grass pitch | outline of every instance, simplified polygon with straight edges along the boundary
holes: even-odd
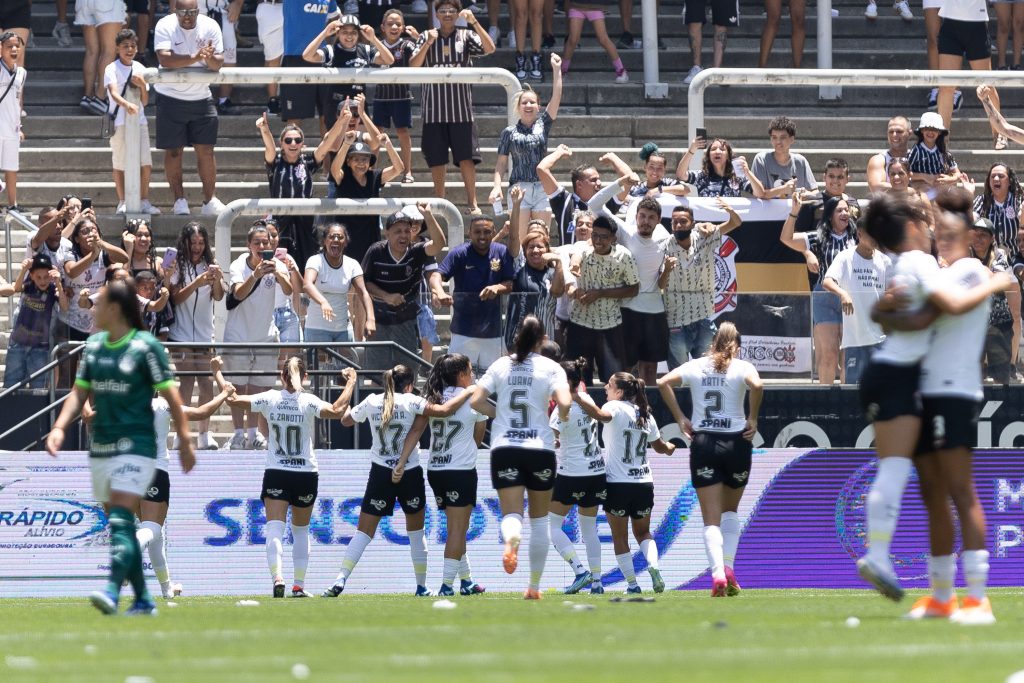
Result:
[[[508,593],[454,598],[455,610],[434,609],[434,600],[394,595],[344,595],[337,599],[275,600],[266,595],[250,596],[259,606],[237,606],[239,598],[179,598],[173,608],[160,601],[160,615],[154,618],[103,617],[83,599],[0,599],[0,682],[17,683],[24,681],[217,681],[478,681],[713,681],[717,683],[747,681],[818,682],[1001,681],[1024,665],[1024,590],[991,591],[998,624],[990,627],[963,627],[948,623],[901,621],[912,600],[895,605],[868,591],[747,591],[737,598],[712,600],[705,592],[665,592],[652,604],[613,604],[606,596],[564,596],[550,591],[539,604]],[[860,618],[859,627],[846,626],[849,616]]]

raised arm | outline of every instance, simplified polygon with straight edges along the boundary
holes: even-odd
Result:
[[[707,143],[705,139],[700,137],[694,137],[689,146],[677,165],[675,172],[676,177],[681,181],[685,181],[688,176],[691,163],[695,154],[698,149],[704,149]]]
[[[347,367],[342,370],[341,376],[347,381],[341,393],[334,403],[329,407],[322,408],[320,412],[319,417],[326,419],[341,419],[348,413],[357,383],[357,373],[353,368]]]
[[[446,245],[446,237],[434,215],[428,202],[417,202],[417,208],[424,217],[424,223],[428,230],[428,239],[425,244],[425,251],[428,256],[437,256],[442,252]]]
[[[336,20],[328,23],[322,31],[307,45],[302,54],[302,58],[306,62],[319,65],[324,65],[324,57],[320,52],[320,45],[330,36],[334,35],[340,30],[341,24],[341,20]]]
[[[551,169],[557,162],[563,158],[567,158],[572,156],[572,151],[567,145],[561,144],[540,161],[536,169],[538,177],[546,194],[550,196],[562,188],[554,176]]]
[[[467,389],[440,405],[434,404],[428,404],[424,411],[423,415],[432,418],[447,418],[454,414],[465,402],[473,397],[474,393],[471,389]]]
[[[991,125],[996,132],[1019,144],[1024,144],[1024,130],[1008,123],[1001,113],[996,108],[991,100],[993,94],[995,94],[995,90],[992,86],[986,85],[982,85],[977,87],[977,95],[979,99],[984,107]]]
[[[404,164],[399,154],[394,147],[390,138],[387,134],[381,132],[378,137],[379,146],[384,147],[389,158],[391,165],[382,170],[382,182],[387,183],[402,175],[405,170]]]
[[[561,65],[562,61],[560,56],[553,52],[550,54],[550,61],[552,72],[552,92],[545,110],[553,121],[557,119],[558,113],[562,99],[563,83],[563,77],[561,69]]]
[[[995,273],[985,282],[979,284],[964,292],[958,292],[945,288],[938,289],[929,294],[928,301],[934,305],[942,312],[953,315],[958,315],[968,312],[985,301],[991,295],[1005,290],[1013,285],[1014,281],[1012,276],[1006,272]]]
[[[794,232],[796,221],[803,203],[801,202],[802,192],[799,191],[794,193],[791,199],[791,209],[783,226],[780,235],[780,242],[792,250],[802,253],[806,252],[808,248],[806,233],[802,232]]]
[[[263,112],[262,116],[255,123],[264,145],[264,159],[267,164],[273,163],[277,155],[276,145],[270,130],[267,112]]]

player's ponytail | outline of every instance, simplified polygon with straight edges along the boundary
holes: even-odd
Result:
[[[713,340],[708,355],[711,359],[714,371],[718,373],[725,373],[728,369],[731,360],[739,356],[741,344],[740,334],[734,324],[730,322],[723,322],[719,328]]]
[[[389,424],[394,412],[396,388],[403,391],[415,382],[415,374],[411,369],[404,365],[399,364],[383,373],[384,383],[384,400],[382,408],[381,421],[383,426]]]
[[[282,368],[282,382],[289,391],[296,393],[302,391],[302,379],[306,374],[306,368],[304,360],[300,356],[292,355],[287,358]]]
[[[588,367],[588,362],[586,358],[581,357],[574,360],[561,362],[560,365],[566,374],[570,388],[574,389],[584,382],[585,373]]]
[[[462,354],[445,354],[436,361],[425,382],[426,401],[431,404],[443,404],[443,395],[445,388],[457,386],[459,376],[472,368],[469,358]]]
[[[644,381],[626,372],[617,372],[611,378],[617,388],[623,392],[622,400],[633,403],[638,409],[637,424],[645,429],[650,415],[650,410],[646,395],[646,386]]]
[[[545,336],[545,331],[542,323],[536,316],[530,315],[525,317],[515,337],[514,350],[515,352],[513,356],[514,362],[519,363],[523,362],[528,356],[543,340]]]

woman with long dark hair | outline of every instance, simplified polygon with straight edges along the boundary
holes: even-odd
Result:
[[[68,313],[69,337],[72,341],[84,341],[94,330],[94,309],[80,306],[78,296],[83,289],[96,290],[104,283],[107,267],[113,263],[126,263],[128,259],[127,254],[121,249],[104,240],[97,224],[93,218],[85,217],[75,223],[70,239],[72,243],[71,252],[64,264],[64,272],[70,282],[68,293],[70,304]]]
[[[658,387],[664,402],[685,436],[691,440],[690,455],[691,480],[698,497],[704,528],[704,541],[712,576],[712,597],[734,596],[739,594],[740,588],[733,569],[739,540],[741,526],[737,515],[738,507],[750,475],[752,460],[752,441],[757,432],[758,415],[763,396],[763,384],[756,369],[748,362],[739,358],[741,341],[738,331],[732,323],[726,321],[719,328],[706,356],[686,362],[658,380]],[[689,387],[693,409],[689,420],[683,416],[673,389],[678,386]],[[744,400],[749,388],[750,396],[749,412],[744,410]]]
[[[66,429],[86,401],[90,401],[94,410],[90,456],[94,499],[104,505],[110,523],[111,566],[107,587],[90,595],[91,603],[104,614],[116,614],[122,585],[128,579],[135,593],[135,601],[128,613],[155,614],[156,608],[146,586],[134,514],[152,481],[156,467],[157,449],[151,396],[155,390],[166,400],[182,445],[179,454],[182,470],[187,474],[195,464],[188,425],[175,385],[168,357],[162,345],[143,328],[135,286],[129,281],[112,283],[102,289],[94,307],[96,323],[101,331],[89,338],[74,387],[47,439],[47,449],[54,457],[62,447]]]
[[[147,270],[156,274],[159,282],[163,282],[166,275],[160,262],[157,261],[152,229],[148,221],[144,219],[131,219],[126,222],[122,237],[121,246],[127,255],[128,259],[126,263],[133,277],[143,270]]]
[[[473,394],[472,407],[479,412],[486,412],[489,396],[495,393],[497,405],[491,433],[491,479],[499,498],[502,516],[501,533],[505,543],[502,566],[510,574],[516,570],[523,522],[524,492],[529,497],[530,533],[529,553],[531,574],[524,599],[541,599],[540,583],[550,544],[548,515],[556,468],[554,435],[549,425],[547,409],[549,400],[554,399],[559,419],[568,420],[571,398],[565,373],[557,363],[538,354],[546,338],[544,326],[535,316],[526,316],[516,337],[513,355],[503,357],[494,362],[478,382]]]
[[[695,186],[699,197],[739,197],[744,193],[752,194],[758,198],[766,198],[766,193],[764,187],[755,175],[751,174],[745,156],[735,156],[731,144],[725,138],[714,138],[707,144],[700,171],[688,171],[693,156],[697,150],[705,146],[704,138],[694,138],[676,168],[676,176]]]

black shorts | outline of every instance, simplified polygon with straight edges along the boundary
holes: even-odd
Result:
[[[921,430],[915,454],[920,455],[942,450],[949,450],[961,448],[973,449],[976,445],[980,403],[973,399],[953,397],[926,397],[922,398],[923,410]]]
[[[433,492],[438,509],[442,510],[448,507],[456,507],[475,506],[477,499],[478,474],[476,469],[470,470],[427,470],[427,479]]]
[[[725,27],[733,27],[738,26],[739,12],[739,4],[737,0],[686,0],[684,23],[689,24],[706,24],[706,2],[710,1],[712,12],[712,22],[714,26]]]
[[[745,487],[748,482],[752,461],[752,442],[743,438],[741,433],[728,434],[709,432],[696,432],[690,445],[690,467],[692,484],[695,489],[720,483],[730,488],[737,489]]]
[[[261,500],[268,499],[286,501],[293,507],[305,508],[313,505],[317,497],[319,475],[315,472],[298,472],[274,469],[267,469],[264,474],[261,493]]]
[[[557,474],[555,480],[552,500],[559,503],[569,506],[577,505],[581,508],[595,507],[599,504],[604,504],[607,499],[607,489],[606,478],[604,474],[584,476],[568,476]]]
[[[372,122],[381,129],[392,128],[399,129],[412,127],[412,100],[393,100],[383,101],[375,100],[372,105]]]
[[[421,148],[427,163],[429,167],[443,166],[448,163],[450,149],[452,162],[457,165],[463,161],[470,160],[475,164],[479,164],[482,160],[475,123],[469,122],[460,123],[424,123],[421,138]]]
[[[281,117],[283,121],[309,119],[324,115],[330,95],[330,88],[326,85],[291,84],[281,83],[279,89],[279,97],[281,105]],[[302,67],[307,68],[312,65],[304,61],[301,55],[283,55],[282,60],[282,67]]]
[[[603,507],[607,515],[619,517],[624,517],[628,516],[634,519],[642,519],[650,516],[654,506],[654,488],[653,483],[619,483],[607,482],[607,500]]]
[[[127,12],[138,14],[148,14],[150,10],[150,0],[126,0],[125,4],[126,6]]]
[[[612,328],[597,330],[569,322],[566,331],[564,357],[569,358],[583,357],[589,362],[584,372],[583,380],[589,384],[595,365],[601,382],[607,382],[613,374],[627,366],[624,336],[624,326],[620,324]]]
[[[388,517],[393,515],[396,500],[406,515],[414,514],[424,509],[426,494],[422,467],[417,466],[406,470],[401,480],[396,485],[391,481],[392,470],[374,463],[371,467],[365,492],[361,507],[362,512],[379,517]]]
[[[556,457],[553,451],[538,449],[528,449],[512,447],[501,447],[491,450],[491,477],[493,488],[498,489],[524,485],[528,490],[544,491],[553,489],[557,464]]]
[[[987,21],[966,21],[943,19],[938,36],[938,54],[951,55],[959,57],[965,57],[969,62],[991,58],[991,46],[989,38]]]
[[[920,416],[922,412],[921,400],[918,391],[920,376],[920,365],[903,366],[889,364],[872,360],[864,371],[860,379],[859,394],[862,409],[868,422],[883,422],[903,416]]]
[[[27,29],[31,28],[31,0],[4,0],[0,5],[0,26],[4,31],[17,28]]]
[[[147,490],[143,500],[147,502],[162,503],[169,503],[170,487],[169,476],[167,470],[156,469],[152,482]]]
[[[623,330],[628,332],[630,343],[625,344],[627,366],[632,366],[639,361],[656,363],[667,360],[669,332],[666,313],[642,313],[626,308],[622,308],[621,313],[623,320]]]
[[[156,147],[163,150],[177,149],[197,145],[215,145],[218,137],[219,123],[216,107],[212,98],[195,101],[182,100],[163,95],[157,98]]]

